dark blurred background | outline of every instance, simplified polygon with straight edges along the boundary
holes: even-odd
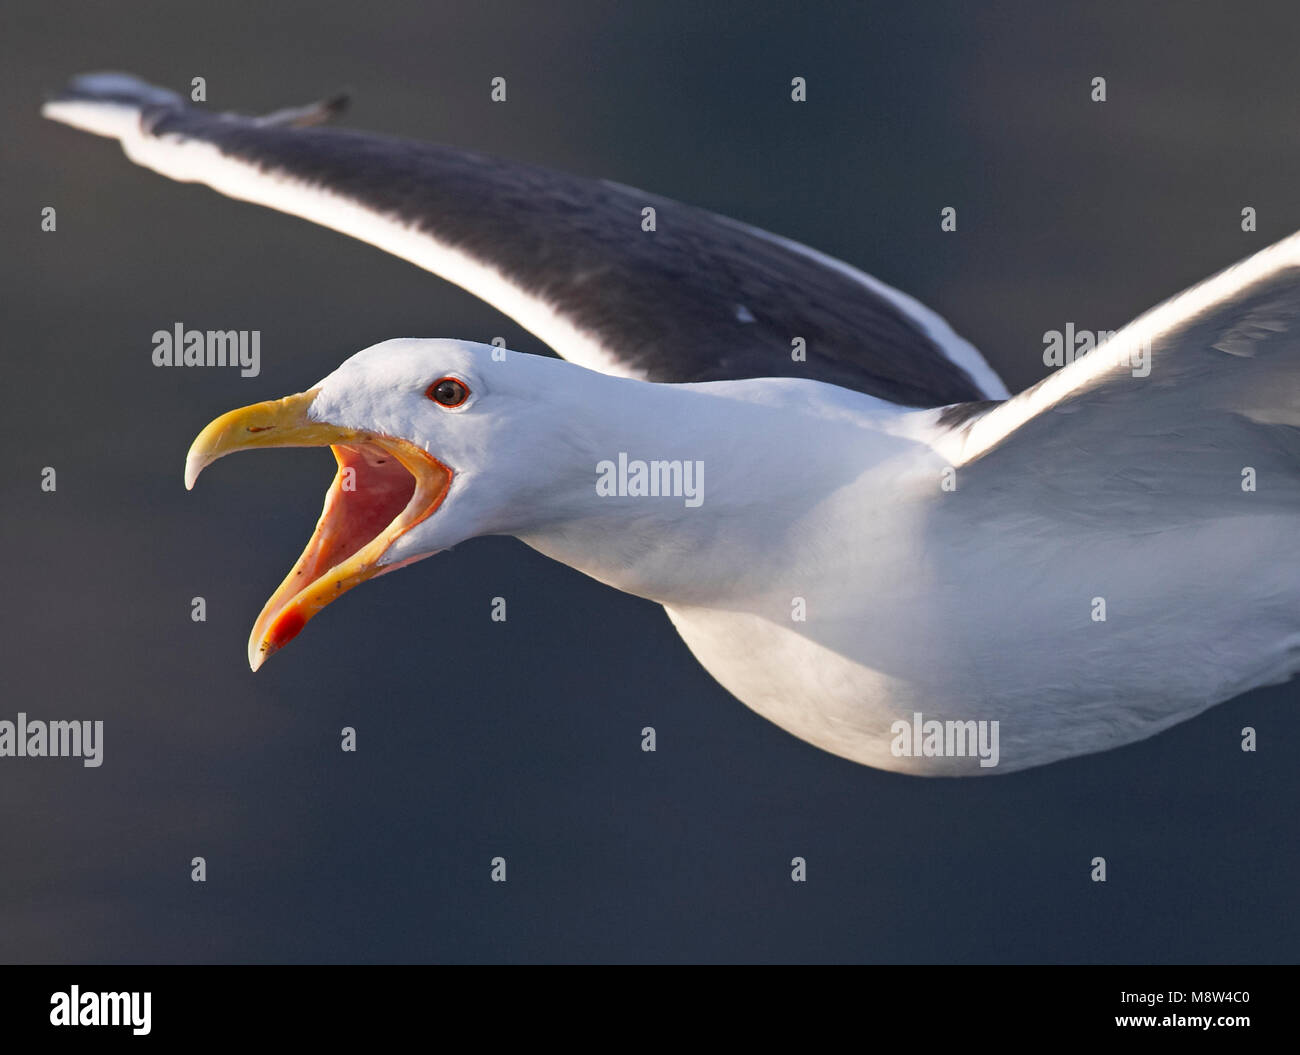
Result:
[[[222,463],[189,495],[180,479],[187,445],[208,419],[234,406],[303,389],[362,346],[396,335],[451,336],[540,350],[538,342],[492,309],[410,265],[324,229],[155,176],[128,163],[117,145],[39,119],[41,97],[80,71],[121,68],[182,92],[204,75],[212,108],[263,111],[353,88],[348,124],[606,177],[714,209],[842,257],[937,308],[1018,389],[1042,376],[1042,333],[1065,325],[1112,329],[1168,295],[1300,227],[1299,14],[1294,4],[1062,4],[554,3],[17,3],[0,13],[4,344],[0,473],[3,647],[0,716],[105,720],[103,768],[66,760],[0,759],[0,960],[24,962],[359,961],[1295,961],[1298,937],[1297,684],[1242,697],[1140,745],[1016,775],[931,782],[870,770],[822,753],[753,715],[702,672],[656,606],[612,591],[507,539],[479,540],[348,595],[254,677],[243,659],[250,624],[308,537],[334,464],[326,451],[279,451]],[[174,324],[262,330],[263,374],[153,368],[151,333]],[[958,234],[939,232],[942,206],[958,207]],[[808,104],[788,100],[793,75],[808,77]],[[494,75],[508,77],[509,103],[489,103]],[[1242,726],[1259,729],[1259,753],[1239,750]],[[358,729],[358,753],[339,751],[341,726]],[[488,881],[495,855],[509,859],[506,885]],[[1090,882],[1089,861],[1106,856],[1110,881]],[[792,856],[808,859],[808,883],[790,882]],[[207,883],[190,882],[192,856],[208,859]],[[657,727],[658,752],[640,751],[642,726]],[[1239,230],[1245,205],[1258,209],[1258,234]],[[58,468],[58,492],[40,492],[44,465]],[[1107,77],[1108,102],[1090,101],[1092,77]],[[508,623],[488,618],[496,595],[508,598]],[[208,622],[190,621],[193,596],[207,598]],[[57,207],[57,233],[39,230],[45,205]]]

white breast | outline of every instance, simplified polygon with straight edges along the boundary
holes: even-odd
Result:
[[[761,613],[666,605],[667,612],[688,646],[715,679],[746,705],[796,736],[837,755],[878,768],[921,775],[992,775],[1106,749],[1146,738],[1250,688],[1285,680],[1300,666],[1300,543],[1284,517],[1202,523],[1143,538],[1061,533],[1013,536],[972,526],[965,540],[945,551],[917,548],[912,566],[902,567],[895,551],[890,568],[866,574],[870,561],[849,561],[821,582],[809,566],[788,576],[778,594],[808,593],[805,623],[792,619],[790,602]],[[978,758],[897,754],[896,722],[911,724],[918,713],[926,720],[998,723],[1000,755],[996,766],[980,766]],[[856,596],[856,611],[819,612],[816,594],[834,584],[838,597]],[[1272,554],[1277,571],[1271,582],[1261,582],[1257,567]],[[889,585],[909,579],[919,587],[909,596],[891,595]]]

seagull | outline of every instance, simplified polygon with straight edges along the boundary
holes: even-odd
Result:
[[[343,591],[479,536],[505,534],[612,587],[659,603],[699,662],[735,698],[795,736],[854,763],[921,776],[978,776],[1024,769],[1140,741],[1255,687],[1285,682],[1300,666],[1300,234],[1292,235],[1163,303],[1014,397],[973,347],[915,299],[809,247],[653,194],[461,150],[329,127],[341,98],[255,117],[211,113],[124,73],[81,76],[43,106],[45,117],[120,141],[129,158],[160,173],[313,221],[371,243],[461,286],[510,315],[564,358],[553,359],[460,340],[395,338],[362,350],[303,392],[224,413],[199,433],[187,456],[185,486],[226,453],[270,447],[331,446],[339,467],[305,552],[256,619],[248,650],[254,671]]]

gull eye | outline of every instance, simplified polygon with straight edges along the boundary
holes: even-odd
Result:
[[[468,387],[462,382],[454,378],[444,377],[430,385],[426,392],[428,398],[442,406],[450,408],[458,407],[466,402],[470,394]]]

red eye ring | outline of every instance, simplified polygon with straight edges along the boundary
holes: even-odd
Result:
[[[426,390],[426,397],[437,404],[450,409],[463,405],[468,399],[471,393],[467,385],[457,378],[448,376],[439,379],[431,384]]]

